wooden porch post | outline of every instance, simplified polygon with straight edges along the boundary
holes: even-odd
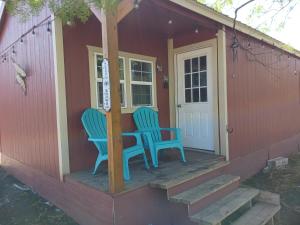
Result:
[[[120,92],[119,58],[118,60],[118,27],[117,29],[118,19],[117,10],[113,11],[108,9],[106,12],[102,11],[102,17],[101,21],[102,27],[102,40],[103,54],[105,59],[108,59],[109,67],[110,82],[111,102],[111,110],[106,113],[107,121],[108,152],[108,162],[109,184],[109,192],[114,193],[120,192],[124,189],[123,172],[122,151],[123,147],[122,140],[121,115]]]

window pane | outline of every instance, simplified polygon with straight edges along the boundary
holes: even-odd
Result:
[[[102,82],[97,82],[97,87],[98,103],[98,107],[102,107],[103,103],[103,86]],[[124,94],[125,96],[124,84],[120,84],[120,93],[121,103],[122,107],[125,107],[125,103]]]
[[[133,105],[136,106],[141,105],[145,105],[149,106],[152,105],[152,86],[150,85],[139,85],[136,84],[132,85],[132,97]]]
[[[135,81],[142,81],[142,73],[139,71],[132,71],[132,80]]]
[[[206,86],[207,86],[207,72],[201,72],[200,75],[200,85],[201,87]]]
[[[207,57],[206,56],[202,56],[201,58],[200,56],[200,70],[202,71],[203,70],[207,70]]]
[[[200,90],[201,102],[207,102],[208,101],[207,94],[207,88],[201,88]]]
[[[185,60],[185,73],[191,73],[191,60]]]
[[[148,82],[152,82],[152,73],[144,72],[142,72],[142,81]]]
[[[125,103],[124,94],[125,96],[124,84],[120,84],[120,91],[121,105],[123,107],[125,107]]]
[[[97,87],[98,101],[98,107],[102,106],[103,102],[103,87],[102,82],[97,82]]]
[[[192,72],[198,72],[199,70],[199,58],[193,58],[192,61]]]
[[[145,72],[152,73],[152,67],[151,63],[143,62],[142,65],[142,71]]]
[[[191,75],[185,75],[185,88],[190,88],[191,86]]]
[[[138,71],[142,71],[142,63],[137,61],[131,61],[131,70]]]
[[[192,86],[195,87],[199,87],[199,74],[198,73],[194,73],[193,75],[192,73]]]
[[[96,57],[97,61],[97,76],[98,78],[102,78],[102,68],[103,56],[99,55],[96,56],[97,58]]]
[[[191,89],[187,89],[186,91],[185,89],[185,99],[186,103],[190,103],[191,101]]]
[[[199,88],[195,88],[197,89],[193,89],[193,102],[199,102],[200,101],[199,94]]]
[[[120,70],[119,68],[120,72],[120,79],[123,80],[124,80],[124,62],[123,58],[119,58],[119,66]]]

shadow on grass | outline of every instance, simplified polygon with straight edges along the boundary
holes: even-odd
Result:
[[[63,211],[54,206],[50,203],[36,194],[32,192],[32,190],[21,183],[11,176],[9,176],[0,166],[0,225],[78,225],[69,217],[65,215]]]

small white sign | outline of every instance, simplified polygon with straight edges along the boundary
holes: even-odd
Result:
[[[107,112],[109,112],[111,109],[111,100],[110,83],[109,66],[108,60],[106,59],[104,59],[102,63],[102,69],[103,87],[103,109]]]

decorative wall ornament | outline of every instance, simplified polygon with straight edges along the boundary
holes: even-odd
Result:
[[[20,65],[17,64],[14,59],[11,59],[12,63],[13,67],[14,66],[16,73],[16,80],[17,82],[20,86],[21,87],[24,94],[25,96],[27,93],[27,89],[26,80],[27,76],[25,72],[20,66]]]

